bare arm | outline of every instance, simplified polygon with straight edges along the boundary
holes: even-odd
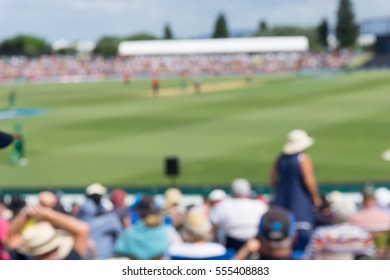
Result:
[[[89,233],[89,229],[88,225],[84,222],[78,219],[46,207],[38,206],[40,205],[29,208],[28,212],[30,216],[43,220],[47,221],[51,223],[58,228],[63,230],[71,234],[75,241],[74,247],[77,252],[82,256],[86,255],[87,249],[87,242]]]
[[[259,239],[254,238],[247,241],[245,245],[240,248],[236,253],[233,258],[233,260],[244,260],[248,258],[248,257],[251,253],[255,253],[260,251],[261,243]]]
[[[30,218],[27,211],[27,208],[24,208],[16,215],[14,219],[10,222],[8,232],[7,247],[10,249],[14,249],[20,246],[21,242],[22,242],[21,233],[22,230],[27,223]]]
[[[270,184],[271,188],[275,188],[276,187],[277,179],[277,175],[276,162],[274,162],[272,166],[272,168],[270,174]]]
[[[301,160],[300,161],[300,165],[302,172],[305,185],[311,196],[316,207],[320,207],[322,203],[319,195],[318,190],[316,179],[314,174],[313,165],[311,159],[308,155],[304,154]]]

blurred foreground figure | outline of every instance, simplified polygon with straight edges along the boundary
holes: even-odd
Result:
[[[305,257],[309,259],[317,259],[336,260],[343,259],[352,260],[360,255],[375,256],[376,252],[372,236],[367,230],[359,226],[353,225],[349,222],[356,212],[357,208],[353,201],[346,199],[340,192],[332,192],[327,196],[333,216],[333,225],[329,226],[323,226],[319,227],[315,230],[305,251]]]
[[[12,250],[16,250],[20,254],[27,258],[43,260],[58,260],[62,259],[71,260],[76,260],[81,259],[85,256],[87,249],[87,241],[89,229],[87,224],[75,218],[41,205],[37,205],[24,208],[19,213],[11,222],[9,226],[9,235],[7,243],[8,247]]]
[[[320,207],[322,203],[321,199],[319,195],[312,162],[310,158],[305,152],[308,148],[312,146],[314,142],[313,138],[309,137],[304,130],[294,130],[288,133],[287,142],[283,147],[282,152],[274,164],[271,174],[270,183],[274,191],[273,205],[287,209],[293,213],[297,222],[298,239],[293,250],[303,251],[309,240],[310,235],[316,224],[316,207]]]
[[[268,207],[265,203],[258,200],[251,199],[251,184],[245,179],[237,179],[232,182],[232,198],[227,198],[217,205],[211,218],[214,225],[214,232],[215,234],[222,229],[226,236],[225,237],[226,243],[225,248],[237,251],[250,239],[254,238],[257,235],[259,222],[261,217],[268,209]]]
[[[162,210],[156,203],[153,197],[149,196],[144,196],[137,206],[140,218],[136,223],[122,232],[115,243],[115,251],[118,255],[138,260],[161,259],[167,253],[170,246],[177,242],[181,242],[181,239],[179,235],[173,227],[163,224],[163,219]]]
[[[248,241],[238,252],[234,258],[238,260],[250,258],[250,254],[256,254],[254,258],[264,260],[293,260],[293,252],[292,248],[296,236],[295,227],[295,216],[289,211],[280,207],[272,206],[262,217],[260,222],[258,235],[257,237]]]

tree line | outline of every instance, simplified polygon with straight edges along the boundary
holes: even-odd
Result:
[[[253,37],[270,36],[306,36],[309,40],[311,49],[316,50],[325,50],[328,46],[329,24],[327,19],[322,19],[318,26],[310,27],[284,26],[275,26],[271,27],[263,20],[260,21],[256,30],[252,35]],[[13,55],[23,55],[29,57],[35,57],[54,53],[49,43],[44,40],[44,39],[29,35],[20,35],[6,39],[0,43],[0,55],[10,56]],[[358,26],[355,21],[355,16],[351,0],[339,0],[339,6],[337,12],[337,20],[335,33],[340,48],[350,48],[354,46],[359,33]],[[108,57],[117,55],[118,46],[121,41],[142,40],[155,40],[162,39],[169,40],[176,39],[169,23],[166,23],[163,29],[163,36],[160,38],[152,34],[146,33],[140,33],[125,37],[105,36],[100,39],[92,53]],[[227,38],[231,37],[226,19],[223,13],[217,16],[210,38]],[[56,54],[75,54],[77,50],[73,47],[57,50]]]

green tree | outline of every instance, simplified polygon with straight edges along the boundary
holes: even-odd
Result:
[[[151,34],[147,33],[139,33],[132,35],[125,38],[123,39],[125,40],[131,41],[135,41],[152,40],[156,40],[157,38],[157,37]]]
[[[267,23],[265,22],[267,21],[261,20],[258,25],[258,27],[255,33],[254,32],[254,36],[265,36],[269,35],[269,31],[270,31]]]
[[[44,40],[38,37],[33,36],[29,35],[20,35],[15,37],[9,38],[3,41],[0,45],[0,55],[22,55],[30,57],[35,57],[47,54],[51,54],[52,50],[50,45]]]
[[[326,47],[324,48],[328,47],[328,43],[327,38],[328,38],[329,30],[328,23],[326,19],[323,19],[317,28],[317,34],[318,40],[321,46]]]
[[[212,37],[213,38],[228,38],[229,36],[229,34],[226,21],[225,18],[225,17],[221,12],[218,17],[216,21],[214,31]]]
[[[164,28],[164,37],[162,37],[166,40],[169,40],[174,39],[172,31],[169,24],[166,24]]]
[[[272,36],[303,36],[307,37],[309,41],[310,47],[313,50],[319,50],[322,48],[319,44],[316,32],[316,28],[312,27],[306,27],[286,26],[276,26],[269,31],[269,35]]]
[[[119,43],[123,40],[119,37],[111,37],[107,36],[102,38],[97,42],[97,43],[95,48],[93,52],[94,54],[99,55],[106,57],[110,57],[115,56],[117,55]]]
[[[258,31],[262,33],[267,33],[268,31],[268,27],[267,23],[263,20],[261,22],[260,20],[259,27]]]
[[[352,47],[355,43],[358,36],[358,31],[359,33],[358,27],[355,22],[355,17],[351,1],[349,0],[340,0],[339,7],[337,12],[337,16],[336,35],[340,45],[340,47]]]

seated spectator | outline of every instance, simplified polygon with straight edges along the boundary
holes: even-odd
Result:
[[[237,251],[250,239],[254,238],[257,235],[260,219],[264,213],[268,210],[268,206],[263,202],[251,198],[251,184],[245,179],[235,179],[232,184],[232,198],[226,199],[217,206],[211,220],[215,226],[214,231],[215,234],[221,228],[225,234],[226,242],[224,247]]]
[[[292,213],[287,210],[273,205],[262,217],[259,227],[258,239],[249,240],[239,251],[235,257],[235,259],[244,259],[248,258],[249,254],[259,253],[259,259],[264,260],[293,260],[293,244],[296,236],[295,225],[295,219]]]
[[[375,256],[375,249],[371,234],[366,230],[358,226],[349,224],[347,221],[356,213],[356,205],[351,201],[344,198],[341,193],[333,192],[327,196],[330,203],[333,216],[333,225],[329,226],[318,227],[313,234],[309,243],[305,251],[305,258],[314,259],[326,259],[330,260],[347,259],[352,260],[358,255],[362,255]]]
[[[375,189],[371,187],[367,187],[363,189],[362,194],[363,198],[362,209],[353,215],[349,221],[352,225],[356,225],[361,227],[367,230],[373,235],[375,243],[377,250],[377,254],[383,256],[386,252],[389,246],[388,245],[390,226],[390,215],[387,210],[383,209],[379,207],[375,195]]]
[[[86,194],[87,198],[85,202],[81,205],[79,213],[77,216],[80,220],[87,221],[97,216],[107,212],[109,210],[103,205],[102,200],[103,196],[106,194],[107,190],[104,186],[98,183],[96,183],[89,185],[86,189]]]
[[[182,226],[183,220],[183,213],[180,208],[183,199],[183,195],[181,191],[179,189],[175,188],[169,188],[165,191],[164,196],[164,204],[163,206],[166,213],[165,214],[170,221],[171,224],[178,230],[180,230]]]
[[[5,219],[3,215],[3,210],[4,212],[6,208],[4,204],[3,203],[3,199],[4,198],[0,197],[0,260],[6,260],[10,259],[10,256],[8,252],[6,251],[5,246],[6,241],[8,236],[8,228],[9,222]]]
[[[38,205],[24,208],[15,218],[10,224],[7,244],[9,248],[18,250],[18,251],[35,259],[56,259],[75,260],[83,258],[86,254],[87,248],[88,227],[87,224],[77,219],[49,208]],[[27,224],[33,218],[36,222],[29,225]]]
[[[317,227],[331,225],[333,221],[333,217],[332,212],[330,208],[330,204],[325,195],[321,195],[321,199],[322,203],[318,210],[317,209],[316,218],[316,223]]]
[[[128,257],[132,259],[146,260],[151,259],[160,259],[167,253],[169,246],[177,242],[181,242],[181,238],[172,226],[165,225],[161,222],[163,221],[162,210],[157,205],[153,197],[148,196],[144,196],[138,204],[137,208],[140,218],[134,225],[124,230],[115,243],[115,252],[120,255]]]
[[[26,202],[24,197],[20,195],[12,195],[11,198],[10,202],[7,204],[7,208],[11,211],[12,215],[12,217],[14,217],[26,206]]]
[[[99,259],[107,259],[112,257],[114,253],[114,248],[115,242],[123,230],[122,224],[119,217],[116,212],[108,212],[88,220],[88,224],[90,228],[89,240],[94,242],[89,244],[90,253],[92,258]]]
[[[130,213],[125,203],[125,201],[127,194],[123,189],[119,189],[117,188],[112,191],[110,196],[110,200],[113,206],[113,211],[117,214],[120,219],[123,228],[126,228],[130,226]]]
[[[233,255],[234,251],[228,252],[225,247],[218,243],[210,242],[212,235],[212,226],[206,211],[207,210],[202,207],[193,206],[186,214],[183,226],[182,237],[184,241],[183,243],[178,243],[171,246],[168,251],[168,259],[181,260],[189,259],[193,260],[200,259],[204,260],[209,259],[231,259]]]
[[[214,189],[216,190],[211,191],[208,197],[209,215],[211,220],[214,220],[213,215],[214,217],[215,213],[217,207],[221,202],[227,198],[227,194],[223,190],[219,189]],[[221,244],[225,244],[225,235],[222,228],[219,228],[217,232],[215,232],[215,235],[213,239],[218,240]]]

